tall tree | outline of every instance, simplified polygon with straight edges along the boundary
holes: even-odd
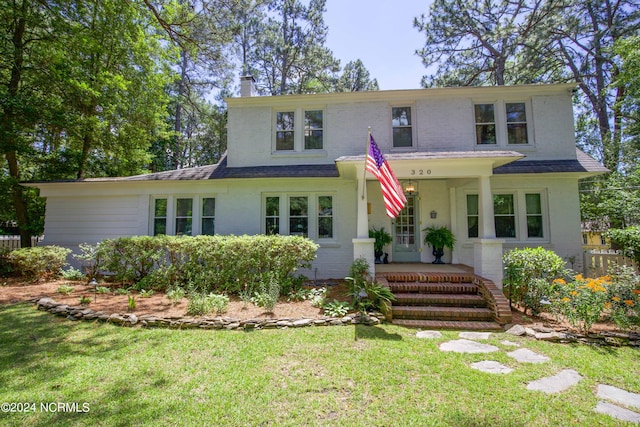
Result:
[[[379,90],[377,79],[371,79],[370,73],[359,58],[355,61],[351,61],[346,64],[340,76],[337,80],[334,90],[340,92],[372,91]]]
[[[425,46],[417,52],[426,67],[438,65],[436,76],[424,76],[422,83],[424,87],[436,85],[440,86],[497,84],[495,85],[530,83],[544,78],[545,69],[538,69],[536,73],[525,72],[527,66],[519,60],[519,55],[549,27],[555,23],[556,13],[563,3],[561,0],[505,0],[497,1],[459,0],[435,0],[431,6],[429,14],[420,16],[414,20],[414,24],[426,37]]]
[[[301,0],[271,0],[268,4],[267,21],[263,23],[258,34],[258,38],[248,60],[249,67],[259,71],[258,79],[260,92],[272,95],[307,92],[310,87],[317,92],[319,82],[326,92],[331,86],[332,75],[339,69],[339,63],[324,45],[328,33],[323,18],[326,0],[310,0],[306,6]]]

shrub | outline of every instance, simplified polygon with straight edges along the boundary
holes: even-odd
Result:
[[[632,227],[628,227],[624,229],[610,229],[605,233],[605,237],[609,238],[614,247],[622,249],[625,255],[635,260],[640,265],[640,226],[634,226]]]
[[[161,260],[164,254],[160,247],[162,242],[161,239],[148,236],[137,236],[133,237],[124,237],[113,239],[105,240],[99,243],[95,254],[100,261],[100,269],[115,273],[115,279],[124,282],[135,282],[139,281],[150,273],[160,259]]]
[[[175,288],[168,291],[167,291],[166,295],[169,300],[175,305],[179,304],[181,300],[185,297],[186,293],[183,288]]]
[[[552,251],[539,247],[533,248],[514,249],[508,252],[503,256],[503,260],[505,272],[503,282],[504,288],[509,297],[510,302],[523,305],[525,310],[530,309],[536,315],[542,307],[542,302],[551,298],[554,286],[554,280],[567,275],[564,261]]]
[[[266,312],[273,312],[273,310],[278,301],[280,294],[280,286],[276,277],[272,274],[265,274],[258,286],[258,291],[255,292],[253,297],[252,302],[259,307],[264,308]]]
[[[354,261],[350,267],[350,276],[344,279],[350,282],[349,293],[352,298],[352,303],[354,307],[363,312],[370,310],[378,310],[386,315],[391,308],[391,302],[396,299],[390,289],[378,283],[370,277],[370,267],[367,261],[363,258],[359,258]]]
[[[334,299],[332,302],[325,303],[322,307],[324,311],[325,315],[332,317],[343,317],[348,313],[351,308],[351,306],[348,302],[340,301]]]
[[[70,294],[74,291],[74,287],[70,285],[66,284],[62,284],[64,285],[59,286],[56,292],[64,295],[68,295]]]
[[[91,245],[87,243],[81,243],[79,246],[80,250],[80,254],[75,254],[72,256],[76,259],[81,261],[83,269],[86,273],[90,280],[91,279],[97,278],[99,273],[102,262],[101,257],[103,253],[98,251],[99,247],[98,245]]]
[[[36,281],[49,276],[53,276],[59,273],[62,268],[66,265],[66,258],[71,250],[57,246],[40,246],[36,247],[22,248],[10,252],[7,256],[12,265],[14,271],[28,278]]]
[[[140,291],[140,296],[144,298],[148,298],[152,296],[155,292],[153,290],[149,289],[144,289]]]
[[[94,289],[96,289],[96,293],[101,294],[106,294],[111,293],[111,289],[107,287],[102,286],[98,286]]]
[[[92,301],[90,297],[85,295],[84,295],[79,298],[79,303],[82,305],[87,305],[91,303]]]
[[[609,300],[605,304],[605,308],[609,310],[610,318],[622,329],[629,329],[636,326],[640,326],[640,276],[630,267],[622,266],[615,269],[610,273],[611,279],[611,285],[609,288]]]
[[[0,247],[0,277],[5,277],[9,275],[12,271],[12,266],[8,256],[10,252],[9,248]]]
[[[211,294],[207,295],[199,294],[192,294],[189,299],[187,310],[187,314],[192,315],[204,315],[214,311],[218,314],[225,312],[228,306],[229,300],[228,296],[219,294]]]
[[[565,316],[570,323],[584,332],[588,332],[591,328],[593,324],[599,321],[605,308],[605,304],[609,298],[607,288],[611,283],[609,277],[603,277],[595,279],[584,278],[582,275],[576,275],[573,279],[568,282],[562,279],[556,279],[555,282],[558,285],[555,299],[554,297],[553,306],[557,312]]]
[[[67,270],[61,270],[61,274],[65,279],[70,280],[74,280],[78,281],[86,279],[86,276],[79,270],[72,267],[71,267]]]

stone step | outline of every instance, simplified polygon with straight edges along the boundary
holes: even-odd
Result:
[[[485,331],[503,331],[502,327],[497,322],[475,321],[461,321],[429,320],[407,319],[393,319],[392,324],[408,327],[413,327],[423,329],[446,330],[462,330]]]
[[[426,306],[430,305],[445,306],[472,307],[486,307],[486,301],[481,295],[467,294],[448,294],[436,293],[432,294],[418,293],[395,293],[396,300],[393,304],[401,306],[414,305],[422,305]]]
[[[414,319],[437,320],[480,321],[493,319],[493,311],[488,308],[456,307],[430,306],[392,306],[393,319]]]
[[[394,294],[399,293],[421,293],[428,294],[432,293],[447,294],[477,294],[479,290],[477,285],[470,283],[456,283],[448,282],[436,283],[414,282],[389,282],[389,287]]]

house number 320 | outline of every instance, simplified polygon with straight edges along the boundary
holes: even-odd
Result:
[[[412,169],[410,172],[411,175],[420,175],[418,176],[425,175],[429,175],[431,174],[431,170],[429,169],[425,170],[421,169],[417,170]]]

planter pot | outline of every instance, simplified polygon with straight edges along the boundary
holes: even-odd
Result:
[[[444,248],[434,248],[432,253],[435,258],[435,260],[431,263],[436,264],[444,264],[444,263],[441,258],[444,254]]]

